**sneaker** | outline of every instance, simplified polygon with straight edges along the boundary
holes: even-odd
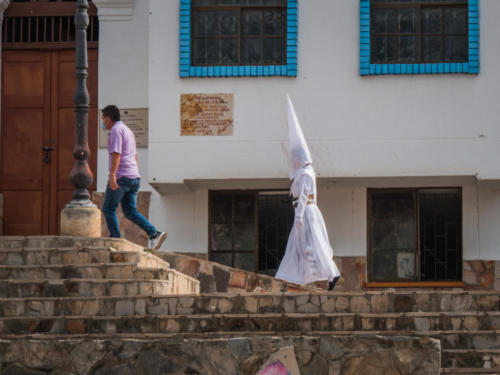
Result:
[[[160,232],[158,231],[155,236],[150,238],[150,247],[155,250],[158,250],[161,246],[162,244],[165,240],[167,236],[168,235],[164,232]]]

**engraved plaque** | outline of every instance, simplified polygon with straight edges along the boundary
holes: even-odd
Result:
[[[136,147],[140,148],[144,148],[148,147],[148,108],[142,108],[130,109],[126,108],[124,109],[120,109],[121,121],[131,129],[135,136],[136,140]],[[102,112],[99,110],[98,122],[99,130],[99,148],[107,148],[108,136],[109,132],[102,129],[100,125]]]
[[[180,100],[181,136],[210,136],[214,135],[223,136],[229,136],[233,135],[233,94],[182,94]]]

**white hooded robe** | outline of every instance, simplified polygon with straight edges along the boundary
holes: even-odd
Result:
[[[293,180],[291,188],[291,194],[295,202],[295,218],[293,227],[288,240],[286,251],[278,270],[276,277],[283,280],[299,284],[304,284],[324,280],[330,281],[341,275],[333,259],[333,251],[330,245],[323,217],[317,205],[316,175],[311,165],[311,156],[291,102],[288,97],[289,117],[289,154],[290,176]]]

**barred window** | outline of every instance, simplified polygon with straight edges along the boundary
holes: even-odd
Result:
[[[371,42],[371,63],[429,63],[452,62],[468,62],[468,0],[371,0],[371,22],[370,26]]]
[[[246,65],[279,65],[286,64],[286,57],[287,29],[286,25],[287,15],[287,0],[193,0],[191,7],[191,60],[193,66],[223,66]]]

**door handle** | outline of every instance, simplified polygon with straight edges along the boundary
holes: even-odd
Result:
[[[42,150],[44,153],[43,157],[43,161],[48,164],[52,161],[51,160],[50,153],[56,149],[53,147],[44,146],[42,149]]]

